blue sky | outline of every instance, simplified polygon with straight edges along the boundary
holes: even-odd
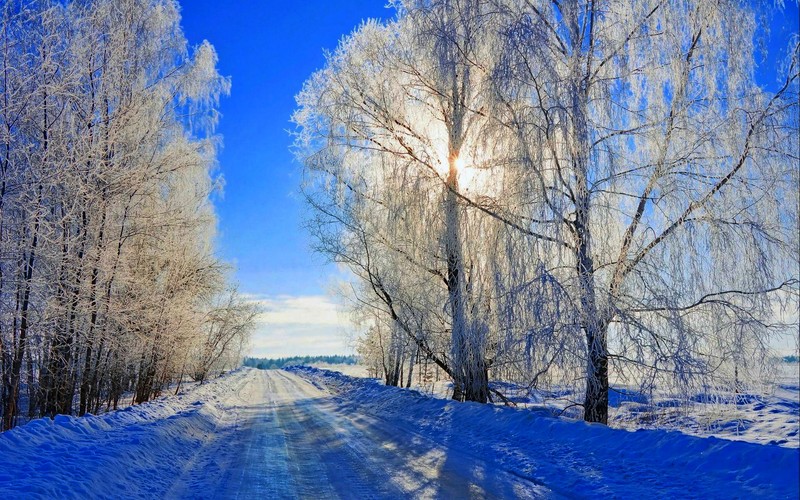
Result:
[[[224,146],[219,155],[220,169],[226,180],[225,195],[216,201],[219,218],[219,250],[222,258],[235,264],[242,291],[260,301],[265,311],[253,343],[253,353],[262,356],[345,353],[350,351],[344,332],[348,327],[343,318],[337,317],[333,303],[325,294],[336,269],[311,252],[309,236],[302,227],[303,204],[298,194],[300,180],[299,167],[289,150],[292,140],[288,132],[293,127],[289,119],[295,107],[294,98],[307,78],[324,64],[324,49],[331,50],[364,19],[391,17],[394,11],[385,8],[386,0],[316,0],[289,2],[246,0],[223,2],[216,0],[182,0],[182,25],[191,46],[208,39],[218,51],[220,73],[232,77],[232,93],[221,102],[222,117],[218,131],[223,137]],[[798,31],[798,9],[796,1],[788,0],[785,12],[772,20],[768,59],[761,63],[757,76],[759,83],[768,88],[776,88],[777,48],[784,54],[789,35]]]
[[[183,27],[190,44],[195,45],[207,38],[218,51],[220,73],[232,77],[232,93],[221,102],[222,117],[218,131],[223,136],[224,146],[218,159],[226,182],[224,197],[217,201],[219,219],[219,247],[223,258],[238,265],[237,277],[246,293],[272,295],[303,295],[323,293],[332,269],[309,250],[309,238],[301,226],[302,204],[298,196],[299,168],[289,150],[291,143],[289,118],[295,107],[294,98],[307,78],[324,64],[323,49],[334,49],[343,35],[349,33],[365,18],[391,15],[391,11],[385,8],[385,0],[362,0],[277,2],[250,0],[223,3],[216,0],[184,0],[182,4]]]
[[[255,296],[265,310],[252,343],[253,355],[273,357],[302,354],[326,354],[352,352],[346,337],[347,321],[337,314],[333,302],[325,294],[336,269],[311,251],[309,237],[302,227],[303,205],[298,195],[299,167],[289,150],[292,140],[287,131],[293,128],[289,120],[295,106],[294,98],[307,78],[324,64],[324,50],[335,48],[342,36],[351,32],[363,19],[391,16],[393,11],[385,8],[386,0],[356,0],[279,2],[252,0],[221,2],[217,0],[183,0],[182,5],[182,24],[189,43],[194,46],[208,39],[218,51],[220,73],[232,77],[232,93],[221,102],[222,118],[217,132],[223,136],[224,146],[219,155],[220,170],[226,181],[224,196],[216,201],[219,220],[219,251],[222,258],[235,264],[242,292]]]

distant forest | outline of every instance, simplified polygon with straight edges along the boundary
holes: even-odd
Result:
[[[255,358],[249,357],[244,359],[243,365],[259,369],[278,369],[294,365],[308,365],[314,363],[343,364],[353,365],[358,363],[358,357],[354,355],[330,355],[328,356],[302,356],[282,358]]]

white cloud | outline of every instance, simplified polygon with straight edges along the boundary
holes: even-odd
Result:
[[[262,298],[255,301],[262,307],[263,312],[259,317],[259,322],[266,324],[290,324],[339,326],[343,324],[336,306],[327,296],[280,296],[273,298]]]
[[[348,335],[352,330],[352,326],[346,317],[338,311],[337,305],[328,297],[323,295],[297,296],[282,295],[273,297],[255,296],[247,297],[262,308],[262,312],[257,319],[257,327],[251,342],[251,355],[258,357],[281,357],[303,355],[349,354],[353,351],[349,344]]]

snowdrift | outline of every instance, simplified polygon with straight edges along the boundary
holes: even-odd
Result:
[[[190,463],[196,450],[212,437],[217,425],[224,417],[227,400],[247,382],[247,371],[241,370],[177,396],[166,396],[142,405],[129,407],[98,416],[88,415],[81,417],[57,415],[54,420],[43,418],[0,434],[0,498],[162,498],[168,495],[168,489],[185,466]]]
[[[367,414],[392,423],[411,437],[416,434],[435,439],[450,448],[458,448],[550,488],[554,493],[574,497],[595,497],[599,496],[677,498],[695,497],[718,498],[799,498],[800,450],[713,438],[699,438],[674,431],[652,430],[629,431],[548,416],[542,412],[444,400],[421,394],[416,391],[385,386],[373,379],[352,378],[336,372],[307,367],[292,367],[292,371],[323,389],[336,393],[346,411]]]

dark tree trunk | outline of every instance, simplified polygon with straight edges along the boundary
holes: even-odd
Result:
[[[577,77],[572,81],[571,90],[572,101],[571,106],[576,156],[571,160],[576,182],[574,197],[575,215],[573,230],[575,237],[575,255],[580,297],[581,325],[587,344],[586,392],[584,402],[584,421],[608,424],[608,359],[607,330],[609,322],[606,315],[609,306],[599,307],[592,250],[592,238],[590,222],[591,194],[589,185],[588,172],[590,144],[587,121],[587,105],[590,96],[583,77]]]
[[[415,352],[410,358],[407,376],[406,388],[410,388],[412,382],[414,365],[416,360],[418,360],[420,351],[418,345]]]
[[[97,252],[93,269],[91,275],[89,295],[89,300],[91,309],[90,322],[88,328],[86,350],[81,380],[79,415],[85,415],[90,399],[92,386],[92,382],[96,375],[92,369],[93,353],[93,346],[95,339],[95,332],[98,319],[98,311],[97,288],[100,260],[101,260],[107,211],[105,204],[106,194],[104,190],[103,195],[103,211],[98,235]],[[98,362],[102,354],[101,349],[98,349],[97,356]],[[84,239],[88,230],[84,226]],[[86,220],[84,217],[84,225]]]
[[[29,311],[33,272],[38,244],[38,234],[40,221],[38,212],[35,218],[30,252],[25,260],[23,288],[20,306],[19,336],[13,354],[6,405],[3,417],[3,430],[8,430],[12,428],[18,412],[19,390],[22,364],[25,354],[29,324]],[[43,186],[39,185],[37,207],[41,205]]]
[[[475,345],[474,340],[469,338],[464,292],[463,259],[461,249],[459,210],[457,194],[459,187],[457,178],[458,174],[457,163],[458,152],[454,151],[450,153],[445,206],[445,216],[446,228],[445,243],[447,258],[447,286],[449,294],[449,303],[452,322],[451,326],[453,383],[454,387],[453,399],[460,401],[472,401],[484,403],[488,401],[488,383],[481,346]]]
[[[608,369],[608,355],[606,341],[606,330],[591,332],[587,334],[587,342],[589,347],[587,369],[586,392],[584,403],[584,421],[608,424],[608,398],[609,392]]]
[[[27,413],[30,420],[36,417],[38,413],[38,401],[39,399],[38,394],[39,390],[35,382],[34,364],[31,349],[27,349],[26,360],[28,368],[27,374],[28,376],[28,409]]]

